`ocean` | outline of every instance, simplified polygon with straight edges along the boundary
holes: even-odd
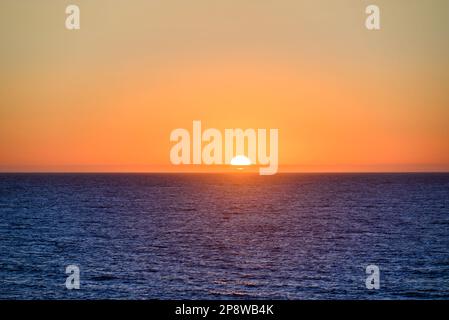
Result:
[[[282,174],[267,176],[240,174],[0,174],[0,299],[449,299],[449,174]],[[65,286],[67,265],[77,265],[80,271],[80,290],[68,290]],[[376,265],[379,269],[379,289],[366,289],[367,265]]]

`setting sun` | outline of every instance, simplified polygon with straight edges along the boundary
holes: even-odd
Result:
[[[251,162],[249,158],[245,156],[241,155],[238,155],[231,159],[231,160],[230,164],[236,166],[247,166],[251,165]]]

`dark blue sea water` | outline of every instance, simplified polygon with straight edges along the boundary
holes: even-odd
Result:
[[[449,174],[279,174],[271,177],[246,174],[224,174],[210,175],[188,174],[1,174],[0,182],[0,299],[101,299],[105,298],[136,299],[171,298],[207,299],[449,299]],[[67,290],[65,286],[65,267],[71,264],[79,265],[81,281],[79,290]],[[365,269],[370,263],[380,267],[380,290],[368,290],[365,286]]]

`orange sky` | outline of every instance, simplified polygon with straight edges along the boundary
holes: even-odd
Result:
[[[202,171],[215,169],[200,167],[178,167],[170,164],[170,132],[178,127],[191,130],[192,120],[201,120],[204,128],[279,128],[279,171],[449,171],[449,165],[449,59],[449,6],[447,1],[376,1],[381,7],[382,31],[371,32],[364,28],[364,6],[369,2],[351,0],[340,4],[327,1],[227,1],[157,2],[137,1],[75,1],[81,8],[81,31],[69,31],[64,28],[64,2],[44,1],[39,3],[7,0],[0,4],[0,34],[2,41],[0,56],[0,171]]]

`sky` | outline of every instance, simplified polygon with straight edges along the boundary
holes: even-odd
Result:
[[[449,2],[444,0],[348,1],[300,0],[153,1],[135,0],[20,1],[1,0],[0,8],[0,172],[97,172],[152,172],[206,170],[203,166],[181,167],[170,164],[170,132],[178,127],[192,130],[192,121],[200,120],[204,128],[277,128],[279,132],[279,171],[316,172],[449,171]],[[371,32],[365,28],[365,6],[377,4],[381,11],[381,30]],[[77,3],[81,12],[81,30],[65,29],[65,7]]]

